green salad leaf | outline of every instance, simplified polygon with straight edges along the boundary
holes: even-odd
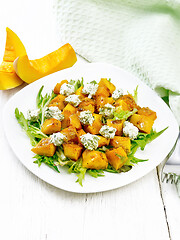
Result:
[[[151,134],[139,133],[137,139],[133,140],[132,141],[133,146],[135,147],[136,144],[138,148],[139,147],[142,149],[140,150],[144,150],[144,149],[146,145],[147,144],[155,139],[163,133],[168,127],[167,127],[162,130],[158,132],[156,132],[156,131],[152,129],[150,133]]]
[[[39,91],[36,98],[36,103],[37,107],[40,111],[40,115],[41,117],[40,122],[41,126],[44,122],[44,118],[45,118],[44,116],[46,108],[49,104],[51,100],[57,96],[53,91],[50,94],[46,93],[43,97],[42,92],[44,88],[44,86],[42,86]]]
[[[83,78],[80,80],[71,80],[69,83],[69,84],[74,85],[75,91],[81,87],[81,86],[85,86],[84,85],[83,81],[84,82]]]
[[[38,164],[39,168],[43,162],[45,164],[54,170],[59,173],[60,172],[58,168],[55,163],[55,162],[57,159],[57,155],[56,153],[51,157],[39,155],[35,155],[34,158],[37,159],[33,162],[36,164]]]
[[[137,112],[137,109],[132,110],[134,111],[127,111],[121,110],[120,112],[116,112],[115,110],[114,114],[114,118],[112,119],[113,121],[118,120],[126,119],[124,120],[126,120],[131,116]]]

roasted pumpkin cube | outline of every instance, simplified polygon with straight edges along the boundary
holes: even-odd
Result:
[[[127,137],[115,136],[114,138],[110,140],[110,145],[114,147],[115,148],[123,147],[122,148],[126,151],[124,152],[129,153],[131,148],[131,142],[129,137]]]
[[[140,108],[137,113],[140,115],[143,115],[148,117],[152,119],[153,121],[156,120],[157,116],[155,111],[152,110],[147,107],[142,107],[144,108]]]
[[[80,98],[85,98],[86,95],[82,93],[83,86],[82,86],[76,90],[75,94],[80,96]]]
[[[75,128],[76,127],[70,126],[69,127],[62,130],[61,133],[65,135],[65,137],[64,141],[67,143],[71,142],[78,143],[78,139],[77,132]]]
[[[128,109],[126,110],[131,111],[132,111],[135,107],[138,111],[139,107],[136,103],[132,95],[130,94],[126,94],[128,95],[124,95],[119,98],[119,99],[124,101],[127,105]]]
[[[130,122],[134,124],[140,131],[148,134],[151,132],[152,127],[154,123],[154,121],[150,118],[146,116],[137,114],[133,114],[130,119]]]
[[[107,80],[107,78],[101,78],[100,83],[99,81],[99,86],[106,86],[109,90],[111,94],[113,93],[116,88],[114,85],[114,84]]]
[[[47,156],[53,156],[56,150],[56,148],[54,144],[52,143],[50,143],[50,138],[43,138],[36,146],[31,149],[31,151],[35,153],[35,154]]]
[[[99,86],[95,94],[95,97],[101,96],[108,97],[110,96],[110,92],[108,88],[105,86]]]
[[[124,100],[120,99],[119,99],[115,101],[116,112],[123,110],[124,111],[128,111],[129,109],[128,105],[127,104]]]
[[[112,97],[108,97],[107,99],[107,103],[112,104],[112,106],[115,102],[115,101]]]
[[[75,144],[70,144],[67,143],[63,144],[64,155],[69,158],[76,161],[80,158],[83,148],[82,146]]]
[[[100,138],[98,142],[98,147],[100,147],[104,146],[109,145],[110,139],[108,139],[104,137],[98,135],[99,139]]]
[[[127,159],[127,155],[126,153],[122,147],[117,148],[112,150],[110,150],[106,152],[106,156],[109,162],[113,167],[116,171],[117,170],[123,166],[127,160],[128,158]]]
[[[108,97],[102,96],[97,96],[95,101],[97,110],[99,110],[99,108],[100,108],[106,104],[108,103]]]
[[[79,130],[80,129],[82,128],[81,123],[77,114],[74,114],[69,117],[70,121],[70,126],[72,126]]]
[[[56,96],[54,99],[53,98],[49,104],[49,108],[51,106],[55,106],[59,108],[61,110],[63,110],[65,106],[64,99],[65,101],[65,96],[63,95],[58,94],[60,95]]]
[[[46,134],[50,134],[55,133],[61,131],[61,122],[59,120],[52,118],[48,119],[46,119],[43,124],[41,128],[41,131]]]
[[[54,93],[57,94],[61,93],[60,92],[60,90],[61,86],[65,83],[68,84],[68,81],[67,80],[63,80],[59,83],[57,83],[54,89]]]
[[[70,116],[76,113],[77,111],[77,109],[73,106],[71,104],[67,104],[62,113],[63,113],[64,117],[64,119],[62,121],[62,127],[63,129],[69,127],[70,125]]]
[[[82,155],[82,160],[83,158],[82,165],[83,167],[91,169],[106,169],[108,165],[108,161],[106,155],[103,153],[99,151],[95,151],[85,150]]]
[[[110,127],[116,128],[116,132],[115,135],[117,136],[121,136],[123,133],[123,126],[124,120],[118,120],[112,121],[112,119],[107,119],[107,125]]]
[[[63,108],[63,113],[64,111],[68,111],[72,114],[75,114],[77,111],[77,109],[69,103],[68,103],[64,109]]]
[[[92,125],[85,125],[84,127],[85,131],[90,133],[93,134],[98,134],[100,129],[101,129],[102,125],[101,119],[102,117],[102,115],[97,114],[93,113],[94,121]]]
[[[80,137],[85,134],[87,133],[82,129],[81,129],[77,131],[78,141],[78,143],[82,145],[81,140],[81,138]]]
[[[79,105],[78,110],[81,111],[85,111],[89,110],[90,111],[93,113],[95,110],[95,104],[94,100],[87,97],[85,97]]]

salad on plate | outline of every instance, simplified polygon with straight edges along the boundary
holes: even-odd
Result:
[[[124,172],[130,171],[134,165],[149,159],[140,159],[135,156],[137,149],[144,150],[145,146],[164,132],[166,128],[158,132],[153,129],[153,124],[157,117],[156,112],[146,107],[139,106],[137,102],[138,94],[138,85],[132,94],[122,89],[117,89],[110,79],[105,78],[101,78],[98,83],[94,80],[86,84],[83,80],[63,80],[55,86],[51,94],[42,94],[44,86],[41,87],[37,95],[36,102],[37,108],[28,110],[26,116],[16,108],[15,115],[17,120],[29,138],[32,146],[32,152],[36,154],[33,161],[39,166],[43,163],[54,169],[56,172],[60,173],[61,167],[67,168],[69,173],[77,173],[77,181],[81,186],[86,173],[96,178],[103,177],[105,171],[117,174]]]

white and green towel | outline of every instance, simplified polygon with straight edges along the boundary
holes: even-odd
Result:
[[[102,61],[116,65],[129,71],[145,82],[159,93],[161,97],[169,97],[169,104],[177,119],[180,125],[180,1],[172,0],[152,0],[150,1],[144,0],[56,0],[55,8],[57,16],[57,22],[58,30],[62,42],[69,42],[74,48],[76,52],[91,62]]]

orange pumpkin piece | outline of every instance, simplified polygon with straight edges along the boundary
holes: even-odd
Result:
[[[85,131],[90,133],[93,134],[98,134],[100,129],[101,129],[102,125],[101,119],[102,117],[102,115],[97,114],[93,113],[94,121],[92,125],[85,125],[84,127]]]
[[[54,144],[52,143],[50,143],[50,138],[43,138],[36,146],[31,149],[31,151],[35,153],[35,154],[47,156],[53,156],[56,150],[56,148]]]
[[[130,122],[134,124],[140,131],[148,134],[151,132],[152,127],[154,123],[154,121],[150,118],[146,116],[137,114],[135,114],[130,118]]]
[[[49,104],[49,108],[51,106],[56,106],[57,107],[61,110],[63,110],[65,107],[65,105],[64,101],[66,97],[63,95],[58,94],[60,95],[56,96],[54,99],[53,98]]]
[[[75,94],[80,96],[81,98],[85,98],[86,95],[82,93],[83,86],[82,86],[76,90]]]
[[[123,126],[124,120],[118,120],[112,121],[112,119],[107,119],[107,125],[110,127],[116,128],[116,132],[115,135],[117,136],[121,136],[123,133]]]
[[[104,96],[97,96],[95,101],[97,110],[99,110],[99,108],[100,108],[106,104],[108,103],[108,98]]]
[[[72,143],[70,142],[77,143],[78,143],[78,137],[76,129],[72,126],[69,126],[69,127],[62,130],[61,132],[65,137],[64,141],[67,143]]]
[[[69,158],[76,161],[80,158],[83,148],[83,147],[76,144],[70,144],[67,143],[63,144],[64,155]]]
[[[59,83],[57,83],[54,89],[54,93],[57,94],[61,93],[60,92],[60,90],[61,86],[65,83],[68,84],[68,81],[67,80],[63,80]]]
[[[124,152],[129,153],[131,148],[131,142],[129,137],[127,137],[115,136],[114,138],[110,140],[110,145],[114,147],[115,148],[123,147],[122,148],[126,151]]]
[[[123,100],[127,105],[128,109],[126,110],[131,111],[132,111],[135,107],[138,111],[139,107],[136,103],[133,97],[131,96],[133,95],[128,94],[127,95],[123,95],[123,96],[119,98],[119,100]]]
[[[70,117],[71,115],[76,113],[77,112],[77,108],[76,108],[70,104],[68,103],[64,109],[63,110],[62,114],[64,115],[64,119],[62,121],[62,127],[63,129],[69,127],[70,125]]]
[[[85,134],[87,133],[82,129],[81,129],[77,131],[78,141],[78,143],[82,145],[81,140],[81,138],[80,137]]]
[[[87,111],[88,110],[92,112],[92,114],[95,110],[95,102],[91,99],[87,97],[85,97],[79,105],[78,110],[81,111]]]
[[[147,107],[142,107],[144,108],[140,108],[137,113],[140,115],[142,115],[146,116],[150,118],[154,121],[155,121],[157,117],[156,112],[152,110]]]
[[[69,117],[70,121],[70,126],[72,126],[79,130],[80,129],[82,128],[81,123],[77,114],[74,114]]]
[[[7,28],[6,29],[6,33],[7,33],[5,50],[4,54],[3,61],[0,66],[0,90],[4,90],[13,88],[18,86],[22,84],[23,82],[17,75],[13,67],[13,63],[15,59],[19,56],[22,56],[26,54],[26,50],[25,50],[24,46],[19,38],[11,29]]]
[[[82,155],[82,160],[83,158],[82,165],[83,167],[91,169],[106,169],[108,166],[108,162],[107,158],[105,154],[99,151],[95,151],[85,150]]]
[[[127,104],[124,100],[120,99],[119,99],[115,101],[116,112],[123,110],[124,111],[128,111],[129,108]]]
[[[113,93],[116,88],[114,85],[114,84],[107,80],[107,78],[101,78],[100,83],[99,81],[99,86],[106,86],[110,93],[111,95]]]
[[[109,145],[110,139],[108,139],[104,137],[98,135],[99,139],[100,138],[98,142],[98,147],[100,147],[104,146]]]
[[[55,133],[61,131],[61,122],[59,120],[52,118],[48,119],[46,119],[43,124],[41,128],[41,131],[46,134],[50,134]]]
[[[127,159],[127,155],[126,153],[122,147],[117,148],[112,150],[110,150],[106,152],[106,156],[109,162],[113,167],[116,171],[117,170],[123,166],[127,160],[128,158]]]
[[[74,65],[77,60],[76,54],[74,50],[71,45],[67,43],[55,51],[39,59],[33,60],[29,60],[28,56],[27,55],[21,56],[18,57],[15,61],[13,66],[18,76],[24,81],[28,83],[34,82],[38,79],[63,69],[68,68]]]
[[[110,96],[110,92],[108,88],[105,86],[99,86],[95,94],[95,97],[101,96],[108,97]]]

